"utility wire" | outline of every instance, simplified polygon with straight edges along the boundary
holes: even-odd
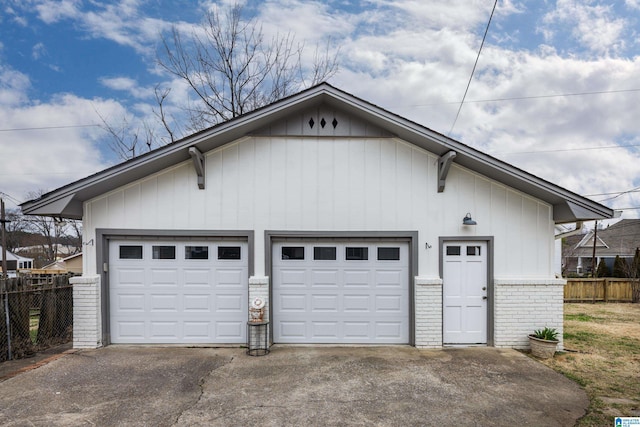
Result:
[[[83,125],[74,125],[52,126],[36,127],[20,128],[16,128],[0,129],[0,132],[25,131],[41,130],[56,129],[79,128],[92,127],[101,127],[97,124],[85,124]]]
[[[463,97],[461,101],[456,115],[450,130],[448,134],[450,136],[454,128],[460,114],[462,107],[464,103],[471,83],[480,57],[481,52],[487,36],[488,32],[497,4],[498,0],[495,0],[482,40],[471,74],[464,93]]]
[[[627,145],[601,146],[596,147],[574,148],[563,149],[545,150],[526,151],[506,152],[499,152],[493,153],[494,155],[499,154],[503,155],[522,154],[548,153],[557,152],[585,151],[590,150],[609,149],[613,149],[635,147],[639,147],[640,144],[629,144]]]
[[[466,100],[465,103],[478,103],[499,102],[519,100],[539,99],[543,99],[561,97],[571,97],[595,95],[625,93],[640,92],[640,88],[633,89],[608,90],[604,91],[578,92],[572,93],[550,94],[510,97],[486,99],[470,100]],[[414,104],[407,106],[395,106],[396,108],[405,107],[428,107],[454,104],[458,104],[458,101],[444,101],[440,102],[423,104]]]
[[[603,193],[589,194],[583,195],[586,197],[604,196],[607,195],[615,195],[625,193],[631,193],[640,192],[640,189],[633,189],[629,190],[615,192]]]

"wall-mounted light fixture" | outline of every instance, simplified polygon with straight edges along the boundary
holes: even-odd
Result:
[[[465,217],[463,219],[463,225],[477,225],[477,221],[473,220],[470,213],[467,213]]]

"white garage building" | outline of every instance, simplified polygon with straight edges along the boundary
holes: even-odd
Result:
[[[53,191],[22,205],[23,212],[84,220],[84,276],[74,279],[74,347],[82,348],[116,344],[245,344],[249,302],[258,295],[266,299],[273,343],[356,344],[408,344],[423,348],[453,345],[528,346],[527,333],[545,326],[562,329],[563,280],[554,278],[554,224],[613,217],[612,210],[323,83],[295,95]]]

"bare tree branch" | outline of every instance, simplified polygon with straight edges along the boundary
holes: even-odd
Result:
[[[323,49],[316,48],[313,63],[309,68],[305,68],[302,60],[304,45],[296,42],[293,34],[277,35],[265,43],[263,29],[255,19],[243,19],[243,7],[237,3],[231,7],[208,11],[198,31],[185,36],[175,26],[168,37],[163,37],[161,50],[158,54],[158,64],[171,74],[185,81],[195,96],[195,101],[184,109],[189,115],[189,128],[199,130],[241,115],[332,77],[338,70],[337,52],[332,54],[330,39]],[[164,102],[168,93],[156,100]]]

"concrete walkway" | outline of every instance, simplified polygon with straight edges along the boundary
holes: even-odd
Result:
[[[110,346],[102,349],[75,352],[0,382],[0,425],[13,426],[125,425],[130,426],[445,426],[453,425],[504,426],[571,426],[584,414],[589,402],[583,390],[571,381],[515,350],[487,348],[420,350],[410,347],[273,347],[270,355],[250,358],[239,348],[199,348]]]

